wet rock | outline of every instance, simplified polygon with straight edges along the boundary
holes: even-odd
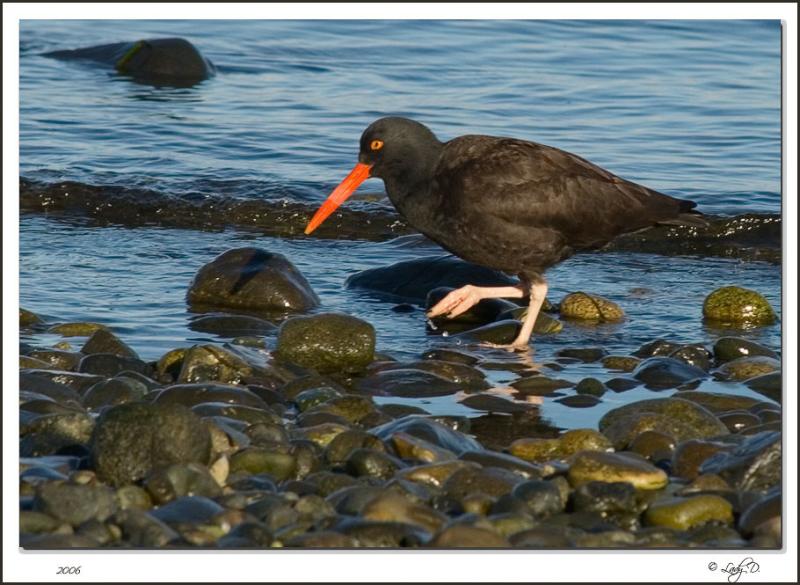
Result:
[[[722,494],[728,493],[732,491],[730,486],[727,482],[717,475],[713,474],[703,474],[698,476],[688,484],[674,493],[679,496],[687,496],[699,493],[714,492],[718,492]]]
[[[738,337],[722,337],[715,342],[713,350],[715,358],[718,362],[722,363],[734,360],[738,358],[745,357],[764,356],[777,359],[778,355],[770,349],[757,343]]]
[[[782,501],[781,492],[779,491],[759,500],[748,507],[741,515],[738,522],[738,526],[741,533],[746,536],[750,536],[759,531],[760,527],[763,527],[775,522],[780,523],[782,516]]]
[[[350,452],[344,467],[347,472],[357,477],[365,477],[376,478],[386,480],[391,478],[403,465],[398,459],[384,452],[378,451],[372,449],[358,448]]]
[[[268,411],[269,407],[264,401],[248,389],[241,386],[225,384],[205,383],[197,383],[195,384],[180,384],[169,386],[160,391],[155,398],[154,403],[163,405],[172,404],[178,404],[189,407],[205,403],[224,403],[233,405],[250,407]]]
[[[538,315],[534,324],[533,333],[539,335],[552,334],[560,332],[563,328],[563,323],[547,314],[547,312],[556,310],[546,299]],[[528,313],[528,307],[516,307],[513,309],[504,312],[497,316],[497,321],[510,320],[524,321]]]
[[[317,487],[317,493],[321,496],[326,497],[340,489],[359,484],[359,481],[353,477],[345,473],[339,473],[326,470],[320,470],[309,475],[304,479],[313,485]]]
[[[184,496],[168,503],[149,512],[152,517],[169,525],[177,525],[185,523],[190,524],[198,524],[208,522],[215,516],[224,510],[219,504],[208,498],[200,496]]]
[[[445,515],[425,505],[413,502],[404,496],[393,493],[384,493],[374,498],[365,505],[362,514],[366,520],[389,522],[399,522],[418,526],[429,533],[434,533],[441,528],[448,519]]]
[[[476,390],[489,388],[490,386],[486,381],[484,374],[478,369],[465,364],[455,363],[431,359],[427,359],[408,363],[395,363],[382,368],[380,371],[390,371],[400,369],[407,369],[422,370],[439,376],[459,385],[463,388],[476,389]]]
[[[706,320],[716,325],[730,327],[743,327],[765,325],[775,322],[777,316],[767,300],[759,293],[755,291],[736,286],[728,286],[717,289],[706,297],[703,306],[703,315]]]
[[[132,371],[149,376],[152,372],[150,366],[143,361],[135,358],[117,356],[109,353],[98,353],[85,356],[81,360],[77,368],[78,372],[105,377],[113,377],[125,371]]]
[[[630,356],[619,356],[612,355],[602,358],[601,362],[604,367],[611,370],[616,370],[626,372],[632,372],[638,365],[641,361],[641,359]]]
[[[437,317],[432,320],[435,325],[445,327],[449,324],[457,323],[464,324],[485,324],[496,320],[501,313],[519,308],[516,304],[506,300],[498,298],[482,300],[467,311],[451,319],[445,315]],[[425,308],[427,312],[440,301],[449,293],[456,289],[451,287],[438,287],[429,291],[426,298]]]
[[[222,490],[219,485],[206,467],[196,463],[191,463],[186,465],[176,464],[156,470],[148,476],[145,482],[145,486],[155,504],[162,505],[179,497],[196,495],[213,498],[222,494]]]
[[[599,347],[592,347],[588,348],[568,348],[562,349],[556,352],[557,356],[562,357],[575,358],[585,363],[596,362],[608,354],[606,349]]]
[[[388,395],[392,396],[416,398],[451,395],[461,390],[461,385],[436,374],[418,369],[402,368],[377,372],[357,381],[356,388],[360,392],[378,395]]]
[[[520,475],[501,468],[483,468],[470,466],[456,471],[446,480],[443,486],[443,491],[448,497],[464,506],[465,500],[478,494],[483,494],[495,499],[505,494],[510,493],[515,486],[525,481]]]
[[[424,352],[421,356],[423,360],[434,360],[444,362],[468,365],[473,365],[479,362],[479,358],[478,357],[467,352],[444,348],[435,348]]]
[[[25,388],[37,392],[48,394],[38,389],[34,389],[36,383],[29,378],[35,376],[35,377],[44,378],[52,382],[64,385],[81,394],[94,384],[105,378],[90,374],[79,373],[56,370],[27,370],[20,373],[21,383],[21,390],[24,383]],[[42,383],[42,385],[46,385],[50,389],[54,388],[51,384]],[[22,381],[24,376],[25,382]]]
[[[734,410],[745,410],[753,407],[760,402],[752,397],[739,395],[709,392],[693,391],[684,391],[679,394],[680,399],[691,401],[705,408],[716,415]]]
[[[357,541],[351,537],[331,531],[318,531],[298,535],[291,538],[285,542],[285,547],[308,548],[355,548],[357,545]]]
[[[700,467],[700,472],[717,474],[741,491],[765,491],[780,483],[782,470],[781,457],[781,433],[772,431],[750,436],[732,451],[719,453],[706,460]]]
[[[564,510],[566,502],[562,497],[561,493],[556,484],[550,481],[542,480],[531,480],[516,485],[512,491],[511,496],[524,504],[528,513],[538,519],[545,518],[561,512]]]
[[[252,424],[268,424],[280,422],[280,417],[276,414],[268,410],[264,410],[259,408],[219,402],[211,402],[209,403],[201,403],[191,407],[192,412],[201,417],[208,418],[214,418],[223,417],[229,421],[236,421]],[[227,432],[229,428],[223,429]]]
[[[471,461],[479,464],[484,467],[495,467],[508,470],[520,475],[526,479],[541,479],[545,473],[545,467],[532,464],[520,458],[507,454],[494,451],[484,450],[479,451],[468,451],[460,455],[460,459],[464,461]]]
[[[574,395],[555,399],[555,402],[562,404],[571,408],[591,408],[602,402],[600,398],[590,395]]]
[[[459,403],[470,408],[487,412],[504,413],[508,413],[521,412],[535,407],[535,405],[512,401],[498,396],[482,393],[481,394],[471,395],[459,401]]]
[[[210,344],[194,346],[186,350],[176,381],[180,383],[217,382],[228,384],[240,384],[245,383],[256,375],[257,369],[232,351],[226,348]]]
[[[66,523],[76,526],[93,519],[104,521],[115,513],[117,506],[113,490],[106,486],[98,485],[82,485],[60,481],[54,481],[42,484],[37,491],[34,505],[36,509]]]
[[[638,349],[633,355],[640,358],[646,358],[660,356],[668,356],[681,348],[680,344],[661,339],[656,340],[645,344]]]
[[[279,313],[304,312],[319,305],[319,300],[305,278],[293,264],[282,255],[255,248],[246,247],[229,250],[201,268],[196,275],[187,293],[187,302],[199,308],[206,306],[231,308],[240,310],[263,311]]]
[[[295,317],[284,322],[280,327],[275,354],[280,358],[289,362],[321,372],[350,371],[361,371],[374,359],[375,337],[375,330],[369,323],[348,315],[333,313],[325,313],[307,317]]]
[[[667,476],[664,471],[655,467],[644,459],[635,455],[626,453],[612,453],[597,451],[583,451],[576,454],[570,464],[568,478],[571,484],[576,487],[591,481],[614,482],[628,482],[638,489],[647,490],[660,489],[667,484]]]
[[[39,316],[34,313],[30,311],[20,307],[19,312],[19,324],[20,328],[29,328],[36,325],[42,324],[43,320]]]
[[[321,387],[319,388],[312,388],[301,392],[294,397],[294,401],[301,413],[304,412],[335,397],[341,396],[341,392],[329,387]]]
[[[537,549],[542,548],[567,548],[574,545],[573,541],[568,535],[565,527],[542,526],[519,532],[510,537],[511,544],[515,547],[533,548]]]
[[[600,431],[611,441],[616,449],[623,449],[629,445],[638,434],[652,430],[667,434],[679,442],[691,439],[699,439],[729,434],[728,428],[709,411],[696,403],[680,398],[666,398],[639,401],[611,410],[604,415],[599,422]]]
[[[65,337],[79,337],[90,336],[98,330],[110,330],[107,326],[99,323],[85,322],[73,322],[71,323],[65,323],[54,325],[48,329],[48,333],[53,333],[61,335]]]
[[[450,450],[442,448],[435,444],[428,441],[404,432],[396,432],[390,437],[390,442],[395,452],[404,460],[428,462],[435,462],[451,460],[455,458],[455,454]]]
[[[395,477],[438,488],[444,485],[449,478],[456,472],[466,468],[479,468],[478,463],[456,460],[450,460],[415,466],[401,470]]]
[[[572,387],[576,384],[564,379],[552,378],[542,375],[534,375],[521,378],[515,381],[511,382],[510,386],[514,388],[524,395],[541,396],[547,395],[559,389]]]
[[[743,411],[734,411],[721,414],[718,417],[726,426],[731,433],[737,433],[760,424],[762,421],[754,414]]]
[[[560,312],[563,318],[588,321],[609,322],[619,321],[624,319],[624,311],[615,303],[600,296],[581,292],[575,292],[567,295],[561,302],[559,306]]]
[[[606,391],[605,385],[598,379],[589,377],[582,380],[575,386],[575,390],[578,394],[599,397],[603,395]]]
[[[700,475],[700,468],[705,461],[717,453],[732,450],[734,446],[724,442],[705,440],[689,440],[681,443],[677,446],[672,459],[671,474],[677,477],[689,480],[693,480]]]
[[[89,338],[80,351],[83,355],[98,354],[110,354],[122,357],[134,358],[138,358],[136,352],[107,329],[97,329]]]
[[[507,548],[511,545],[507,540],[495,532],[487,529],[461,524],[456,524],[438,533],[430,543],[430,546],[436,548]]]
[[[775,372],[780,371],[781,365],[779,361],[773,358],[765,356],[754,356],[752,357],[743,357],[732,360],[725,363],[716,370],[717,375],[723,379],[728,380],[740,381]]]
[[[618,393],[627,391],[642,385],[639,381],[631,378],[617,377],[606,380],[605,385],[608,389]]]
[[[637,497],[636,488],[629,482],[614,482],[590,481],[577,487],[573,493],[573,507],[576,512],[584,512],[597,513],[605,517],[621,517],[620,521],[631,524],[635,524],[644,507]]]
[[[360,519],[346,519],[336,525],[337,531],[354,540],[357,547],[374,548],[381,548],[418,547],[430,541],[430,533],[416,526],[404,523],[394,522],[383,522]]]
[[[20,355],[19,360],[19,369],[61,369],[40,359],[35,358],[30,356]]]
[[[224,337],[236,338],[241,337],[269,335],[277,330],[277,326],[271,322],[257,317],[245,315],[220,314],[199,315],[191,319],[189,323],[189,328],[195,331],[210,333]]]
[[[683,362],[689,365],[700,369],[707,372],[711,367],[712,355],[705,347],[699,344],[692,344],[690,345],[684,345],[668,356]]]
[[[438,287],[458,288],[468,284],[479,286],[491,286],[514,285],[516,281],[503,273],[469,263],[449,255],[422,258],[400,262],[388,266],[364,270],[348,278],[345,285],[349,288],[361,289],[403,298],[409,301],[423,302],[430,291]]]
[[[396,433],[402,432],[425,440],[459,455],[465,451],[480,450],[482,446],[469,436],[449,428],[442,424],[425,417],[416,416],[412,415],[391,421],[387,423],[371,429],[370,433],[385,441],[389,439]]]
[[[763,395],[777,403],[782,405],[782,376],[780,372],[774,372],[751,378],[744,383],[747,387]]]
[[[235,473],[240,471],[252,475],[266,473],[278,481],[293,478],[296,472],[296,460],[291,454],[277,452],[259,447],[249,447],[234,454],[230,459],[230,472]]]
[[[101,480],[116,486],[142,479],[155,469],[175,463],[207,463],[210,455],[211,441],[208,429],[199,418],[186,408],[178,405],[162,404],[130,403],[114,407],[104,412],[98,420],[91,439],[91,454],[92,464]]]
[[[63,526],[63,522],[55,517],[40,511],[30,510],[21,510],[19,516],[19,530],[20,534],[33,534],[50,533],[54,532]]]
[[[712,494],[703,494],[685,498],[666,498],[653,502],[646,511],[644,517],[646,523],[655,526],[664,526],[680,530],[686,530],[710,522],[719,522],[732,525],[733,519],[732,505],[723,497]]]
[[[343,418],[350,423],[359,423],[367,417],[375,412],[376,408],[374,403],[371,398],[354,394],[347,394],[332,398],[318,408],[324,408],[326,411]]]
[[[92,410],[96,410],[104,406],[112,406],[120,404],[142,400],[147,390],[142,384],[138,384],[128,379],[120,377],[121,378],[112,378],[99,382],[88,389],[83,398],[83,404],[88,408]]]
[[[88,442],[95,424],[94,419],[84,412],[64,412],[66,413],[43,415],[20,427],[20,456],[27,457],[49,455],[66,448],[70,448],[76,445],[84,445]]]
[[[652,462],[671,461],[676,445],[675,439],[670,435],[660,431],[643,431],[634,438],[629,447],[630,451],[635,453],[644,457]]]
[[[612,447],[608,439],[600,433],[591,429],[573,429],[556,438],[524,438],[514,441],[509,448],[510,453],[527,461],[542,462],[560,459],[566,459],[576,453],[583,451],[610,451]]]
[[[706,372],[701,369],[674,358],[660,357],[655,357],[644,360],[633,372],[633,377],[645,383],[646,387],[654,390],[673,388],[691,381],[703,378],[707,376]]]
[[[521,321],[511,320],[505,320],[492,323],[454,335],[450,335],[449,339],[459,342],[466,343],[484,343],[503,344],[512,342],[518,333],[522,325]]]
[[[20,546],[26,550],[53,550],[75,548],[79,549],[86,548],[97,548],[99,543],[93,539],[86,536],[73,534],[41,534],[32,536],[25,535],[20,538]]]
[[[116,499],[120,510],[149,510],[153,505],[152,500],[147,491],[136,485],[129,484],[116,489]]]
[[[32,351],[27,356],[38,359],[43,361],[53,368],[59,370],[72,371],[76,370],[83,355],[77,352],[73,352],[54,349],[41,349]]]
[[[362,430],[353,429],[351,430],[346,430],[338,434],[330,441],[325,449],[324,458],[328,463],[335,466],[344,464],[353,450],[363,448],[370,449],[376,451],[385,452],[386,449],[382,441],[375,436]]]

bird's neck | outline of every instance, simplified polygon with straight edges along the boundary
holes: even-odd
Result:
[[[443,144],[437,141],[417,148],[404,159],[405,164],[397,168],[385,177],[384,181],[388,197],[398,211],[413,227],[425,233],[432,219],[431,213],[437,206],[434,175],[442,149]]]

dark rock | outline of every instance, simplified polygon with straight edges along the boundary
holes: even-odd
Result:
[[[542,375],[534,375],[521,378],[509,384],[523,395],[542,396],[547,395],[559,389],[571,387],[575,386],[575,383],[567,380],[552,378]]]
[[[587,395],[598,397],[602,396],[606,391],[604,384],[598,379],[589,377],[582,380],[575,386],[575,390],[578,394]]]
[[[96,410],[104,406],[112,406],[120,404],[142,400],[146,392],[144,385],[139,385],[125,378],[112,378],[99,382],[88,389],[83,398],[83,403],[88,409]]]
[[[191,407],[192,412],[201,417],[208,418],[224,417],[227,419],[251,424],[272,423],[280,422],[280,417],[271,411],[249,406],[238,405],[221,402],[211,402],[209,403],[201,403]]]
[[[99,543],[93,539],[82,535],[72,534],[53,534],[23,535],[20,539],[20,547],[26,550],[53,550],[75,548],[94,548],[98,547]]]
[[[347,315],[335,313],[325,313],[307,317],[298,317],[287,320],[280,326],[275,354],[280,358],[289,362],[321,372],[352,371],[362,370],[374,360],[375,331],[372,325],[360,319]]]
[[[461,454],[460,459],[464,461],[469,461],[477,463],[484,467],[494,467],[509,470],[527,479],[537,480],[542,478],[544,471],[542,467],[528,462],[512,455],[486,450],[468,451]]]
[[[415,547],[423,545],[430,540],[430,533],[420,527],[398,522],[385,522],[346,518],[336,525],[336,531],[353,539],[358,547],[373,548],[384,548]]]
[[[357,448],[350,452],[344,467],[347,472],[357,477],[369,477],[383,479],[385,480],[391,478],[397,470],[404,466],[401,462],[387,453],[371,449]]]
[[[521,412],[532,408],[536,408],[536,406],[528,403],[512,401],[502,397],[484,393],[471,395],[459,401],[459,403],[472,409],[488,412],[503,413],[508,413]]]
[[[19,324],[20,328],[30,328],[33,326],[38,325],[43,323],[42,318],[30,311],[20,307],[19,310]]]
[[[714,455],[722,451],[729,451],[733,449],[734,445],[718,441],[702,440],[689,440],[681,443],[676,448],[673,456],[671,469],[672,475],[684,479],[693,480],[700,475],[700,469],[704,462]]]
[[[676,446],[675,439],[670,435],[662,432],[651,430],[642,432],[634,438],[629,447],[630,451],[638,454],[653,462],[668,461],[672,459],[673,453]]]
[[[586,363],[595,362],[608,355],[608,352],[604,348],[598,347],[592,348],[568,348],[562,349],[556,352],[556,356],[563,357],[574,358]]]
[[[37,491],[34,506],[39,510],[73,526],[77,526],[84,522],[94,519],[104,521],[115,513],[117,506],[114,495],[114,491],[106,486],[98,485],[83,485],[60,481],[53,481],[42,484]]]
[[[48,394],[37,388],[37,381],[33,380],[34,377],[42,378],[68,387],[79,394],[83,394],[86,390],[94,384],[104,379],[105,377],[88,374],[56,370],[25,370],[20,373],[21,383],[21,389],[28,389],[32,391]],[[38,388],[46,387],[51,390],[55,389],[54,385],[38,382]],[[23,383],[23,377],[26,379]]]
[[[461,385],[436,374],[418,369],[402,368],[377,372],[356,381],[356,388],[359,392],[377,395],[384,395],[417,398],[449,395],[454,394],[462,389]]]
[[[760,433],[749,437],[732,451],[719,453],[708,459],[701,465],[700,472],[718,474],[738,489],[744,491],[765,491],[780,483],[782,470],[781,459],[781,432],[773,432]]]
[[[222,494],[222,489],[205,466],[195,463],[183,465],[177,464],[156,470],[149,475],[145,481],[145,485],[154,502],[159,505],[184,496],[203,496],[213,498]]]
[[[746,386],[779,404],[782,404],[782,377],[781,372],[774,372],[751,378],[745,382]]]
[[[53,349],[37,349],[28,354],[29,357],[44,361],[55,369],[59,370],[72,371],[76,370],[83,355],[77,352],[72,352]]]
[[[430,546],[434,548],[507,548],[511,545],[507,540],[495,532],[487,529],[461,524],[457,524],[447,528],[435,536],[435,538],[430,542]]]
[[[554,515],[564,511],[566,501],[562,497],[559,488],[552,482],[543,480],[530,480],[515,486],[511,493],[511,496],[524,503],[527,509],[528,513],[539,519]]]
[[[751,536],[765,523],[776,521],[780,522],[782,518],[782,495],[779,490],[776,493],[769,495],[749,506],[741,515],[738,522],[738,526],[741,533],[746,536]]]
[[[604,367],[608,369],[626,372],[631,372],[636,368],[642,359],[630,356],[623,356],[611,355],[602,358],[601,362]]]
[[[605,382],[605,386],[613,391],[618,393],[627,391],[641,385],[641,382],[630,378],[616,377],[618,378],[611,378]]]
[[[511,302],[504,299],[496,298],[491,299],[484,299],[472,307],[467,311],[456,317],[450,318],[445,315],[433,319],[434,325],[447,327],[446,326],[453,323],[484,324],[497,320],[498,316],[507,311],[516,309],[518,306]],[[427,311],[444,298],[449,293],[456,289],[452,287],[438,287],[431,290],[427,293],[426,303],[425,307]]]
[[[712,354],[703,345],[697,344],[682,346],[668,356],[683,362],[689,365],[700,369],[707,372],[711,368],[712,358]]]
[[[189,407],[204,403],[226,403],[231,405],[246,406],[267,411],[270,410],[266,403],[248,389],[241,386],[225,384],[205,383],[197,383],[195,384],[181,384],[169,386],[160,391],[154,400],[155,404],[178,404]]]
[[[596,481],[613,483],[618,482],[626,482],[641,490],[651,490],[663,488],[667,483],[668,479],[665,473],[637,455],[629,453],[611,453],[600,451],[583,451],[576,454],[570,464],[568,475],[569,483],[576,487],[589,482]]]
[[[138,359],[138,356],[135,351],[123,342],[111,332],[105,329],[97,329],[89,338],[80,351],[83,355],[98,354],[112,354],[117,356]]]
[[[481,445],[469,436],[449,428],[426,417],[414,416],[407,416],[389,422],[371,429],[370,433],[385,441],[390,439],[396,433],[402,432],[422,439],[440,447],[448,450],[458,455],[466,451],[481,450]]]
[[[490,467],[486,468],[474,467],[466,467],[456,471],[448,477],[443,486],[443,491],[448,497],[464,506],[465,500],[481,493],[495,499],[512,491],[516,485],[525,481],[523,477],[513,472],[504,469]]]
[[[572,408],[591,408],[602,402],[600,398],[590,395],[583,395],[579,394],[579,395],[568,396],[556,399],[555,402],[559,403]]]
[[[325,449],[324,458],[330,464],[335,466],[343,464],[354,450],[363,448],[383,452],[387,451],[383,442],[374,435],[361,430],[354,429],[352,430],[347,430],[336,435],[330,442]]]
[[[102,329],[109,330],[107,326],[99,323],[85,322],[72,322],[68,323],[63,323],[51,326],[47,331],[49,333],[53,333],[61,335],[65,337],[77,337],[90,336],[98,330]]]
[[[568,535],[566,529],[561,527],[541,526],[519,532],[510,537],[510,542],[514,547],[527,548],[567,548],[573,546],[573,541]]]
[[[633,377],[645,383],[646,387],[654,390],[673,388],[690,381],[707,377],[706,371],[676,359],[663,357],[653,357],[642,362],[633,373]]]
[[[467,365],[473,365],[479,362],[479,358],[467,352],[443,348],[435,348],[426,352],[421,355],[423,360],[435,360],[445,362],[462,364]]]
[[[780,371],[781,365],[779,361],[773,358],[765,356],[752,356],[739,358],[726,362],[716,370],[717,377],[727,380],[741,381],[767,374]]]
[[[403,298],[409,301],[423,302],[430,291],[438,287],[446,287],[457,288],[469,284],[477,286],[499,286],[516,284],[515,280],[500,272],[469,263],[449,255],[429,257],[400,262],[389,266],[364,270],[348,278],[345,285],[349,288],[362,289]]]
[[[488,324],[483,326],[450,336],[448,339],[461,343],[483,343],[504,344],[513,341],[522,325],[520,321],[512,320],[505,320]]]
[[[199,308],[205,306],[224,307],[232,309],[281,313],[306,311],[319,305],[319,300],[307,281],[292,263],[282,255],[254,248],[240,248],[227,251],[199,270],[187,292],[187,302]]]
[[[189,323],[189,328],[196,331],[234,338],[239,337],[269,335],[277,330],[277,326],[269,321],[254,316],[225,314],[217,314],[199,315],[191,319]]]
[[[78,366],[77,370],[82,373],[91,374],[104,377],[112,377],[117,375],[124,371],[133,371],[148,376],[152,374],[152,368],[141,359],[114,355],[109,353],[95,353],[82,358]]]
[[[85,412],[67,412],[66,413],[45,415],[39,417],[27,424],[21,425],[20,432],[21,441],[20,446],[20,456],[28,457],[53,454],[64,448],[70,447],[74,445],[84,445],[89,441],[94,425],[94,419]]]
[[[223,511],[222,507],[211,499],[200,496],[184,496],[168,503],[149,512],[152,517],[168,525],[185,524],[198,524],[208,522],[215,516]]]
[[[398,369],[411,369],[427,371],[458,384],[463,388],[476,389],[476,390],[487,389],[491,386],[486,381],[485,376],[479,369],[468,365],[437,360],[429,359],[405,363],[398,362],[382,367],[378,371],[390,371]]]
[[[199,418],[186,408],[178,405],[160,404],[130,403],[114,407],[104,412],[98,420],[91,439],[91,460],[99,478],[113,485],[121,485],[142,479],[155,469],[175,463],[207,463],[210,455],[211,441],[208,429]]]
[[[250,447],[239,451],[230,458],[230,473],[241,471],[252,475],[266,473],[278,481],[294,478],[297,468],[295,459],[290,453],[282,453],[260,447]]]
[[[653,502],[648,508],[644,516],[645,520],[649,525],[670,527],[679,530],[686,530],[713,521],[732,525],[733,520],[732,505],[723,497],[712,494],[702,494],[686,498],[666,498]]]
[[[750,408],[759,403],[759,401],[748,396],[732,394],[719,393],[695,391],[684,391],[677,395],[681,399],[690,401],[700,405],[716,415],[734,410],[745,410]]]
[[[640,347],[633,355],[640,358],[646,358],[660,356],[668,356],[682,347],[679,344],[662,339],[658,339]]]
[[[761,424],[761,419],[757,416],[751,413],[744,411],[734,411],[721,414],[718,417],[726,426],[731,433],[737,433],[751,427]]]
[[[716,360],[721,363],[731,361],[742,357],[765,356],[777,359],[778,355],[773,351],[766,347],[757,343],[744,339],[736,337],[722,337],[717,340],[714,345],[714,355]]]

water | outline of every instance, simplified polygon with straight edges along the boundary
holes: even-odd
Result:
[[[145,187],[175,197],[281,198],[316,205],[353,165],[361,130],[375,118],[389,114],[410,116],[428,124],[442,140],[465,133],[511,135],[565,148],[621,175],[673,195],[696,200],[705,213],[780,213],[780,28],[777,21],[539,22],[515,21],[324,21],[102,21],[22,21],[20,34],[20,173],[28,179]],[[441,251],[434,247],[410,248],[391,242],[272,238],[239,227],[217,232],[105,225],[25,213],[20,224],[21,306],[59,321],[88,320],[108,323],[145,358],[152,359],[177,346],[222,339],[191,331],[184,295],[195,271],[214,256],[236,245],[254,245],[286,254],[307,276],[328,310],[340,310],[368,319],[378,330],[378,348],[403,360],[442,340],[425,334],[423,311],[395,314],[392,302],[343,288],[344,278],[358,270]],[[575,257],[549,272],[553,300],[573,290],[591,290],[621,303],[629,315],[624,324],[594,328],[567,325],[561,334],[536,339],[536,361],[549,359],[559,348],[601,345],[614,353],[628,353],[656,337],[707,343],[725,333],[705,328],[699,315],[703,297],[717,286],[735,283],[760,290],[780,309],[780,269],[773,265],[716,258],[689,258],[607,253]],[[158,88],[136,83],[99,65],[58,61],[40,55],[45,51],[166,36],[182,36],[193,42],[219,69],[218,76],[190,88]],[[601,408],[582,410],[547,402],[542,409],[562,426],[586,426],[604,410],[645,390],[608,397]],[[777,325],[745,333],[755,340],[778,349],[781,328]],[[559,373],[568,379],[610,375],[596,366],[584,365]],[[743,387],[706,380],[701,388],[746,393]],[[431,410],[459,412],[452,398],[433,403]],[[492,370],[491,380],[501,386],[516,376]],[[51,345],[59,338],[41,334],[27,341]],[[366,210],[385,208],[386,201],[355,203]],[[383,192],[381,181],[368,181],[366,191]]]

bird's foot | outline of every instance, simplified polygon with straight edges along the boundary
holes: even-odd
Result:
[[[442,315],[444,315],[448,318],[453,318],[465,312],[481,301],[483,297],[480,288],[472,285],[466,285],[449,293],[426,313],[429,319]]]
[[[489,342],[482,342],[480,346],[495,349],[501,349],[509,351],[509,352],[522,353],[530,351],[530,345],[526,342],[524,343],[514,342],[507,344],[497,344]]]

